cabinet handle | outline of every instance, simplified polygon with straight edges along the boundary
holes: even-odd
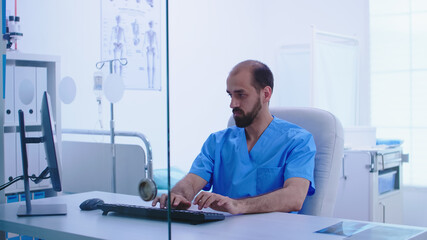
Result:
[[[381,205],[383,209],[383,215],[382,213],[383,217],[383,218],[382,222],[385,223],[385,219],[386,215],[385,213],[386,209],[385,205],[381,202],[379,202],[379,205]]]
[[[402,162],[409,162],[409,154],[402,154]]]
[[[342,158],[342,177],[345,179],[343,180],[347,180],[347,177],[345,173],[345,154]]]

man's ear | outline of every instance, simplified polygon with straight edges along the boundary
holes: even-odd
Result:
[[[264,87],[261,91],[262,91],[263,100],[266,104],[267,103],[270,101],[272,94],[272,88],[269,86]]]

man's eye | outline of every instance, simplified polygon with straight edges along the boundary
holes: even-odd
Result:
[[[233,98],[233,96],[236,98],[243,98],[247,96],[246,94],[242,93],[238,93],[234,94],[228,93],[228,96],[231,98]]]

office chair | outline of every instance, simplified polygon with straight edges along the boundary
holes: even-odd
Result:
[[[317,150],[315,158],[315,162],[314,177],[316,190],[314,195],[306,197],[302,208],[299,213],[309,215],[332,217],[333,215],[339,180],[344,148],[343,128],[339,120],[334,115],[327,111],[315,108],[305,107],[272,107],[270,110],[271,114],[279,118],[297,125],[307,130],[313,135]],[[228,126],[234,125],[234,120],[232,116],[228,121]]]

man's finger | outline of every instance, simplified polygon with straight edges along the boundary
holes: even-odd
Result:
[[[166,206],[165,207],[165,202],[166,202],[168,197],[167,194],[162,194],[160,200],[160,208],[165,208]]]
[[[181,201],[180,197],[178,196],[173,196],[171,199],[171,206],[175,207],[178,206]]]
[[[212,204],[217,201],[218,201],[218,197],[220,196],[217,195],[211,195],[207,200],[206,198],[205,204],[204,202],[203,208],[206,208],[211,206],[211,204]]]
[[[197,204],[198,204],[198,209],[200,210],[204,207],[206,203],[212,196],[211,194],[205,194],[199,201]]]
[[[193,202],[193,204],[197,205],[198,203],[201,199],[204,194],[204,192],[200,192],[196,197]]]
[[[154,208],[159,201],[160,200],[159,197],[156,197],[152,202],[152,205]]]

